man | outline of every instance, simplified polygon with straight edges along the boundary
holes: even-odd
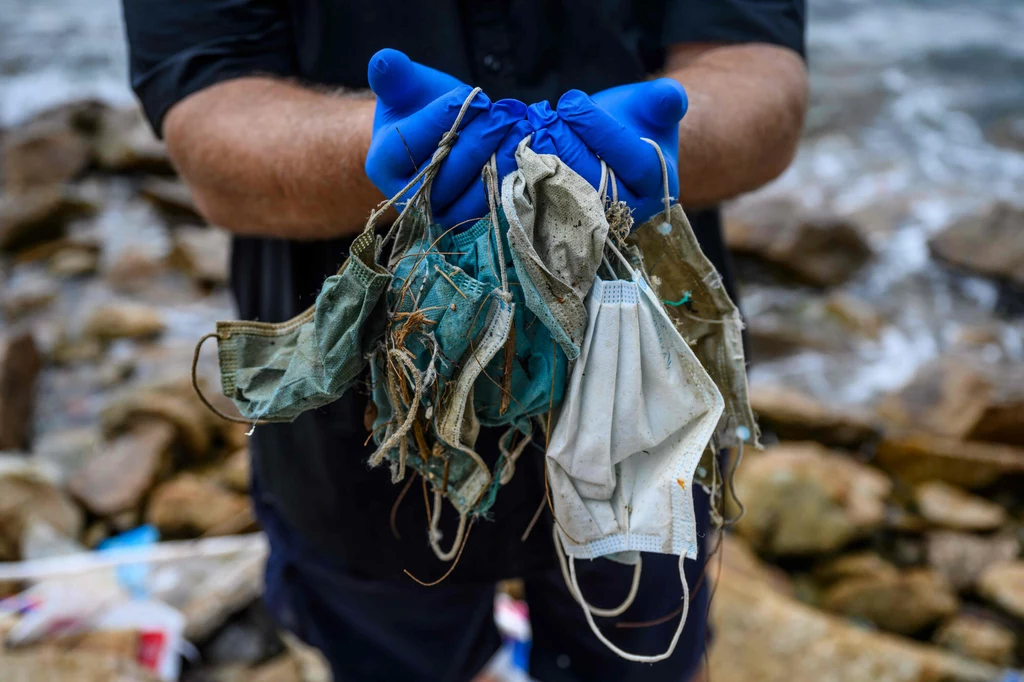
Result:
[[[606,137],[569,125],[558,99],[573,88],[584,113],[616,119],[616,109],[607,89],[661,74],[685,86],[690,108],[678,129],[678,150],[665,150],[677,164],[679,195],[705,251],[732,286],[715,204],[762,185],[783,172],[794,152],[807,102],[803,51],[804,0],[433,0],[124,0],[133,86],[207,219],[235,233],[231,280],[242,318],[276,322],[290,318],[313,303],[324,278],[335,272],[371,209],[384,198],[363,167],[387,190],[424,159],[398,160],[370,147],[400,121],[442,128],[427,112],[446,87],[460,82],[484,88],[477,117],[506,116],[512,132],[562,130],[548,141],[567,163],[585,165],[615,150]],[[521,540],[543,495],[542,452],[525,453],[511,482],[500,490],[489,521],[475,524],[460,563],[445,582],[428,589],[409,580],[403,569],[428,582],[446,571],[427,546],[425,509],[412,494],[392,511],[400,490],[383,470],[367,470],[366,391],[351,391],[332,405],[304,414],[293,423],[257,427],[253,439],[254,499],[273,546],[267,577],[267,602],[280,620],[326,653],[338,682],[350,680],[457,681],[471,680],[500,645],[491,615],[494,582],[507,577],[523,577],[533,625],[532,676],[544,682],[591,680],[688,680],[701,669],[709,591],[698,562],[686,562],[693,596],[686,631],[672,658],[651,666],[619,660],[595,639],[564,585],[551,548],[551,521],[548,514]],[[675,557],[646,557],[638,597],[619,621],[654,621],[676,610],[680,598]],[[633,569],[602,560],[579,563],[581,587],[595,607],[619,604],[629,587]],[[675,628],[675,620],[648,627],[616,628],[614,620],[598,619],[603,631],[622,648],[645,655],[663,651]],[[473,212],[482,190],[477,176],[469,185],[436,187],[432,198],[448,225]],[[463,133],[455,147],[486,155],[507,149],[508,139]],[[368,91],[367,66],[383,47],[397,48],[432,72],[393,53],[377,64],[379,103]],[[490,465],[496,460],[495,434],[483,432],[478,449]],[[635,113],[657,103],[633,99],[622,105]],[[707,527],[706,499],[697,500],[702,534]],[[498,110],[499,97],[522,101]],[[453,538],[454,517],[441,526]]]

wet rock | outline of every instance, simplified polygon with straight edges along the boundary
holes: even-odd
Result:
[[[157,526],[163,535],[174,537],[187,537],[205,535],[228,535],[251,529],[255,523],[248,497],[224,489],[213,481],[186,472],[157,487],[152,496],[147,511],[147,521]]]
[[[898,568],[874,552],[860,552],[834,558],[816,566],[814,570],[814,578],[825,584],[832,584],[842,581],[864,579],[880,582],[897,578],[899,574]]]
[[[50,278],[38,273],[27,273],[22,276],[14,276],[8,281],[8,285],[0,295],[0,309],[8,320],[15,320],[28,314],[47,307],[55,301],[59,293],[57,283]]]
[[[70,481],[69,490],[90,512],[100,517],[112,516],[138,507],[147,493],[152,489],[160,475],[167,470],[170,464],[170,449],[175,439],[175,430],[170,424],[153,420],[138,425],[113,441],[101,446]]]
[[[83,336],[104,340],[123,338],[143,339],[158,336],[164,329],[163,317],[157,311],[146,305],[126,301],[99,305],[90,315],[85,322]]]
[[[842,579],[827,590],[822,597],[822,604],[826,609],[857,619],[868,621],[885,630],[902,634],[913,634],[955,613],[959,606],[959,601],[953,588],[942,576],[927,569],[917,569],[894,575],[877,575]]]
[[[999,505],[973,495],[968,494],[953,486],[937,481],[919,484],[915,489],[915,500],[919,511],[924,518],[935,525],[955,530],[974,531],[985,531],[997,529],[1007,520],[1006,510]]]
[[[303,682],[302,672],[297,661],[290,655],[282,655],[252,670],[248,679],[252,682]]]
[[[59,473],[59,483],[65,486],[70,478],[85,462],[88,457],[94,453],[100,442],[99,430],[90,425],[59,430],[49,430],[39,434],[33,445],[33,459],[52,467]]]
[[[781,440],[810,440],[832,446],[854,448],[878,436],[878,431],[869,420],[852,409],[831,409],[804,393],[781,386],[769,386],[753,385],[750,395],[751,405],[763,430],[771,431]]]
[[[904,388],[880,401],[878,412],[888,425],[903,429],[918,429],[953,438],[997,442],[1024,446],[1024,368],[1017,366],[981,366],[968,357],[954,356],[942,358],[924,366]]]
[[[748,204],[727,214],[725,224],[725,238],[730,249],[739,255],[755,258],[772,266],[783,274],[805,284],[818,287],[836,286],[846,281],[872,257],[872,251],[856,226],[843,218],[808,211],[792,200],[779,199]]]
[[[997,120],[985,129],[985,136],[992,144],[1018,151],[1024,151],[1024,116],[1010,115]]]
[[[131,428],[135,423],[156,419],[173,426],[175,437],[192,459],[200,459],[209,456],[212,442],[212,433],[201,405],[196,401],[170,391],[156,388],[128,393],[110,402],[103,410],[100,416],[101,427],[106,434],[113,435]]]
[[[0,338],[0,450],[20,450],[29,448],[35,400],[36,382],[41,366],[41,358],[33,336],[27,332],[9,334]]]
[[[1013,631],[992,620],[968,614],[959,614],[946,622],[938,629],[933,638],[934,643],[962,656],[1004,667],[1012,666],[1014,653],[1017,645],[1017,636]]]
[[[50,272],[58,277],[69,278],[84,276],[93,274],[98,270],[99,256],[95,250],[79,248],[62,248],[52,255],[49,261]]]
[[[31,519],[36,519],[46,522],[62,535],[74,538],[81,532],[83,521],[81,510],[53,483],[53,474],[22,457],[0,455],[0,561],[15,561],[20,559],[22,535]]]
[[[1018,618],[1024,619],[1024,561],[1019,560],[994,564],[987,568],[979,578],[977,586],[978,591],[982,596],[1012,615]]]
[[[75,178],[89,165],[92,155],[91,145],[86,137],[65,122],[53,121],[38,121],[14,131],[4,137],[2,147],[2,162],[5,185],[8,192],[21,192],[36,187],[56,185]]]
[[[884,319],[878,311],[865,301],[849,294],[842,292],[834,292],[827,297],[825,304],[825,309],[850,331],[866,338],[877,339],[885,323]]]
[[[953,265],[991,277],[1008,281],[1019,286],[1024,286],[1024,210],[1006,203],[998,203],[980,214],[962,220],[929,240],[929,247],[934,256]]]
[[[104,279],[119,291],[137,291],[143,288],[166,269],[164,259],[141,248],[126,248],[116,255],[103,269]]]
[[[834,682],[988,682],[999,677],[997,670],[991,666],[971,662],[930,646],[925,646],[897,636],[858,628],[843,619],[817,611],[766,587],[765,582],[734,572],[723,562],[722,576],[711,606],[716,633],[710,661],[713,679],[749,682],[791,682],[795,680],[826,680]]]
[[[199,213],[188,187],[181,180],[172,180],[160,178],[148,178],[141,185],[139,191],[142,196],[167,215],[176,218],[200,223],[204,222]]]
[[[1014,560],[1021,551],[1020,541],[1010,533],[987,537],[949,531],[936,531],[928,534],[926,541],[927,564],[941,574],[960,591],[972,588],[977,582],[982,573],[991,565]]]
[[[233,452],[217,470],[217,480],[226,487],[240,493],[245,493],[249,492],[250,474],[250,457],[248,447]]]
[[[76,218],[91,214],[96,209],[94,205],[58,188],[43,188],[32,190],[23,194],[0,196],[0,251],[17,251],[61,236],[66,224]]]
[[[182,269],[201,286],[208,287],[225,286],[228,282],[231,236],[221,229],[184,226],[174,230],[174,248],[170,257],[171,264]]]
[[[935,480],[971,489],[985,487],[1005,476],[1024,472],[1024,448],[977,442],[968,442],[920,433],[895,433],[885,437],[879,445],[875,460],[878,465],[909,484]]]
[[[173,172],[165,147],[155,136],[138,107],[133,107],[108,111],[100,119],[94,142],[94,153],[99,167],[118,172],[134,171],[167,174]]]
[[[790,443],[771,448],[762,455],[748,458],[736,474],[736,493],[746,506],[747,513],[735,529],[759,550],[780,555],[806,555],[833,551],[879,527],[885,519],[885,502],[891,491],[891,483],[884,475],[844,455],[810,443]]]

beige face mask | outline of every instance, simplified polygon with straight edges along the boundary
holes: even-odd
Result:
[[[516,270],[520,277],[527,305],[549,329],[570,360],[577,358],[587,322],[584,300],[601,261],[608,227],[602,198],[589,183],[555,156],[532,152],[528,138],[521,142],[516,151],[518,170],[505,177],[502,189],[502,205],[509,224],[508,240]]]

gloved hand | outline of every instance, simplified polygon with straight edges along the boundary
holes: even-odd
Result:
[[[547,130],[551,131],[553,145],[566,163],[597,187],[600,179],[599,156],[614,171],[618,181],[619,197],[632,208],[635,222],[638,226],[662,209],[664,193],[662,170],[655,149],[640,138],[647,137],[660,145],[668,168],[669,192],[674,201],[679,193],[678,167],[679,123],[686,113],[688,101],[684,88],[674,79],[661,78],[656,80],[614,87],[589,96],[578,90],[567,91],[557,103],[557,116],[575,137],[568,135],[555,124],[548,124]],[[590,150],[590,157],[578,147],[581,143]]]
[[[450,129],[472,89],[452,76],[414,62],[398,50],[384,49],[375,54],[368,66],[369,85],[377,96],[372,139],[365,167],[368,178],[389,198],[402,189],[431,158],[444,134]],[[460,136],[434,179],[430,200],[435,221],[446,227],[488,215],[488,206],[483,184],[480,180],[481,170],[493,153],[497,153],[499,177],[515,169],[514,151],[518,142],[530,132],[524,103],[511,99],[492,102],[480,92],[471,103],[460,125]]]

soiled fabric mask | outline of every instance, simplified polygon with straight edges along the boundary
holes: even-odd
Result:
[[[607,615],[587,605],[575,578],[575,559],[605,557],[639,567],[640,551],[679,555],[684,595],[688,595],[681,564],[685,558],[696,558],[698,549],[692,492],[694,470],[713,433],[723,408],[723,398],[682,337],[676,331],[639,270],[627,281],[595,280],[587,300],[588,323],[585,337],[546,455],[556,526],[556,547],[568,555],[567,582],[597,637],[614,651],[629,660],[653,662],[670,656],[687,618],[685,611],[669,650],[659,656],[641,657],[623,652],[610,643],[595,625],[592,614]]]
[[[487,364],[474,386],[474,408],[482,426],[512,426],[524,434],[530,430],[530,418],[556,408],[561,402],[568,370],[568,359],[560,346],[553,341],[552,332],[526,304],[522,279],[511,258],[508,238],[509,226],[502,209],[497,209],[496,216],[502,243],[498,245],[490,219],[481,220],[466,230],[443,238],[439,244],[440,251],[450,252],[455,263],[480,281],[497,288],[501,282],[501,269],[496,262],[499,255],[505,259],[505,276],[515,312],[510,338],[512,342],[511,357],[500,353]],[[506,367],[510,375],[505,376]]]
[[[601,261],[608,228],[603,199],[586,180],[553,155],[535,153],[529,147],[527,138],[516,149],[518,170],[506,176],[502,188],[502,206],[509,223],[508,240],[516,270],[519,274],[526,305],[546,325],[571,361],[578,356],[587,322],[584,300]]]
[[[353,241],[349,258],[337,274],[325,280],[315,305],[291,320],[278,324],[241,321],[218,322],[216,328],[222,390],[235,404],[244,419],[254,421],[291,421],[303,412],[334,401],[355,382],[366,365],[368,355],[383,331],[383,308],[381,296],[392,276],[374,262],[373,234],[365,234]]]

